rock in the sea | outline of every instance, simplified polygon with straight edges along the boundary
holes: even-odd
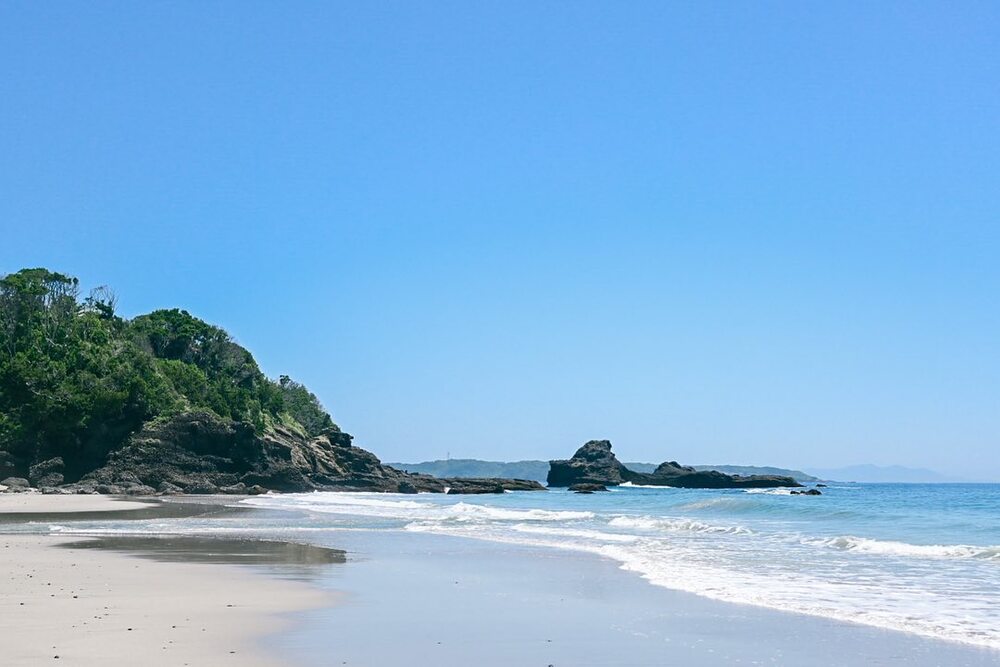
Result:
[[[629,480],[630,471],[619,462],[611,450],[611,443],[607,440],[593,440],[586,443],[576,451],[571,459],[550,461],[550,468],[547,479],[548,487],[567,487],[574,484],[587,483],[606,485],[619,485]]]
[[[533,480],[526,480],[495,478],[444,478],[440,480],[445,484],[448,494],[482,494],[503,493],[507,491],[542,491],[546,490],[541,484]]]
[[[572,492],[584,494],[590,494],[596,492],[601,492],[608,491],[607,487],[603,484],[589,483],[577,483],[569,486],[568,490]]]
[[[568,487],[578,484],[596,484],[611,486],[628,482],[641,485],[689,488],[746,488],[801,487],[792,477],[768,475],[752,476],[732,476],[716,471],[702,471],[670,461],[662,463],[651,473],[641,473],[630,470],[617,460],[611,449],[611,443],[606,440],[588,442],[576,452],[570,460],[551,460],[547,484],[552,487]]]
[[[802,491],[794,491],[796,490],[790,491],[791,495],[804,495],[817,496],[822,495],[822,492],[817,489],[810,489]]]

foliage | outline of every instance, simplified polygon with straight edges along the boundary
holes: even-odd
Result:
[[[117,296],[104,286],[80,299],[78,279],[41,268],[23,270],[0,278],[0,448],[25,464],[61,455],[67,463],[67,476],[72,478],[95,466],[149,420],[191,409],[207,409],[224,418],[251,423],[259,433],[271,423],[291,420],[312,435],[334,425],[317,400],[305,387],[283,376],[280,384],[266,378],[249,352],[234,342],[224,330],[206,323],[182,310],[159,310],[128,321],[116,315]]]

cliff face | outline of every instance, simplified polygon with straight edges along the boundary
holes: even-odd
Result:
[[[0,277],[0,447],[0,487],[16,490],[32,486],[57,492],[146,493],[231,493],[276,491],[343,490],[415,492],[489,493],[513,489],[543,489],[539,483],[500,479],[448,480],[400,471],[382,464],[372,453],[352,445],[352,437],[340,430],[312,392],[286,375],[275,381],[265,376],[249,351],[237,344],[227,332],[179,309],[160,310],[128,320],[115,314],[116,296],[105,287],[81,298],[78,279],[37,267]]]
[[[132,494],[161,493],[220,493],[328,491],[432,492],[473,493],[502,492],[507,489],[540,490],[542,485],[512,480],[443,480],[431,476],[407,473],[382,464],[375,455],[352,444],[352,436],[333,426],[312,438],[282,427],[271,427],[259,436],[249,425],[223,420],[209,411],[180,414],[166,421],[148,425],[109,457],[107,464],[89,473],[69,488],[73,490]]]
[[[744,477],[728,475],[717,471],[700,471],[673,461],[661,463],[651,474],[632,471],[618,461],[611,449],[611,443],[606,440],[586,442],[569,460],[551,460],[547,482],[549,487],[566,487],[579,484],[619,485],[626,482],[642,485],[690,488],[748,488],[797,487],[802,486],[791,477],[771,475],[761,475]]]

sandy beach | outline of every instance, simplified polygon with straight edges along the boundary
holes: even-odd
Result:
[[[83,667],[143,664],[162,667],[234,665],[255,666],[286,664],[259,647],[258,639],[285,627],[287,613],[328,604],[330,596],[302,583],[269,578],[241,568],[224,565],[183,562],[155,562],[105,550],[56,548],[63,544],[81,540],[54,536],[0,534],[0,561],[4,574],[3,594],[0,598],[0,625],[3,629],[4,665],[69,664]],[[94,496],[44,496],[36,494],[0,495],[0,511],[48,517],[67,513],[119,512],[146,508],[145,504]]]

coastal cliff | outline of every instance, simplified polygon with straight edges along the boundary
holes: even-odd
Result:
[[[0,278],[0,486],[15,491],[35,487],[51,493],[97,493],[143,495],[158,493],[254,493],[320,490],[461,493],[501,493],[506,490],[544,490],[538,482],[497,478],[447,479],[405,472],[382,464],[375,455],[352,444],[353,437],[338,427],[313,393],[286,375],[274,381],[263,374],[250,352],[233,341],[228,333],[179,309],[160,310],[128,320],[116,314],[117,296],[104,286],[81,298],[78,279],[41,268],[27,269]]]
[[[547,481],[549,487],[570,487],[576,485],[603,485],[610,486],[628,483],[640,485],[691,488],[749,488],[800,487],[803,486],[791,477],[771,475],[735,476],[715,471],[700,470],[671,461],[662,463],[651,473],[634,472],[618,461],[608,440],[594,440],[586,443],[576,451],[572,458],[565,460],[551,460]]]

